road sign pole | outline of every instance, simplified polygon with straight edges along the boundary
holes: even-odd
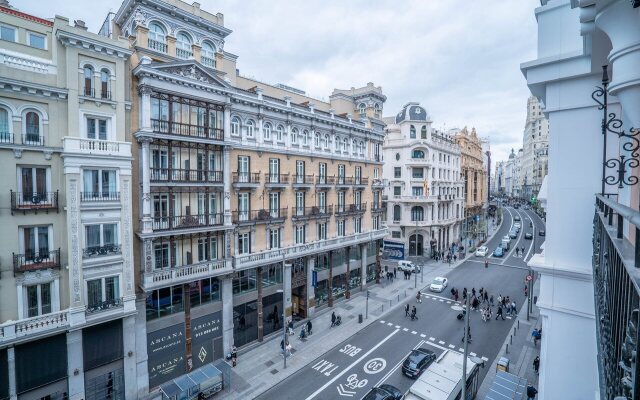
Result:
[[[368,319],[368,305],[369,297],[370,293],[368,289],[367,288],[366,297],[366,306],[365,319]]]
[[[463,365],[462,388],[462,394],[461,399],[466,400],[466,391],[467,371],[466,373],[467,366],[468,348],[468,344],[469,336],[468,338],[469,328],[469,309],[470,297],[468,292],[466,299],[465,312],[465,320],[463,337],[464,339],[464,352]]]
[[[418,273],[414,272],[415,278],[415,284],[414,288],[417,288],[417,274]]]

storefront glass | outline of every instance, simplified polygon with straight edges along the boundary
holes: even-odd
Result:
[[[189,283],[189,295],[192,308],[197,306],[220,300],[220,284],[218,278],[209,278],[198,281]]]
[[[274,294],[270,295],[263,298],[263,313],[264,319],[263,323],[264,335],[267,335],[282,328],[282,318],[283,306],[282,299],[283,295],[279,292]]]
[[[315,265],[314,269],[317,271],[324,270],[329,268],[329,259],[328,254],[322,254],[317,256]]]
[[[361,281],[361,273],[360,275],[361,268],[356,268],[358,269],[354,269],[350,270],[349,288],[351,289],[358,288],[360,287]]]
[[[346,274],[341,274],[343,275],[334,276],[333,279],[333,298],[336,299],[341,297],[345,295],[346,289]]]
[[[124,377],[123,368],[116,368],[116,369],[100,376],[88,380],[85,387],[86,400],[114,399],[112,400],[125,399],[124,392]]]
[[[183,303],[183,292],[181,284],[174,286],[155,290],[147,295],[146,308],[147,321],[175,313],[180,312],[184,310]]]
[[[264,288],[277,284],[282,284],[282,264],[274,264],[267,267],[263,267],[262,274],[262,284]]]
[[[367,265],[367,277],[366,275],[367,282],[370,282],[375,280],[377,268],[375,263],[372,263]]]
[[[319,282],[318,283],[315,289],[315,294],[316,306],[319,307],[323,305],[327,302],[328,298],[328,280],[323,280]]]
[[[239,271],[237,277],[233,279],[233,294],[245,293],[256,290],[256,269],[247,270]]]
[[[257,339],[257,302],[256,300],[234,307],[233,320],[234,318],[234,342],[235,346],[240,347]]]

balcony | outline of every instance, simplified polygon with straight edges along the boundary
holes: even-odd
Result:
[[[176,48],[176,57],[178,58],[185,59],[189,59],[193,58],[193,53],[192,51],[178,48]]]
[[[163,42],[148,38],[148,48],[162,53],[166,53],[167,51],[167,44]]]
[[[114,157],[122,157],[131,158],[131,144],[127,142],[112,141],[72,137],[63,137],[63,153],[72,153],[82,155],[94,155]]]
[[[7,130],[4,130],[0,131],[0,144],[14,144],[14,136],[13,134],[6,131]]]
[[[239,188],[257,188],[260,184],[260,173],[254,173],[234,172],[232,175],[232,182],[234,187]]]
[[[95,314],[111,310],[123,308],[124,304],[123,298],[122,297],[100,302],[95,304],[87,305],[86,312],[88,314]]]
[[[54,210],[59,213],[58,201],[59,195],[59,191],[38,193],[30,192],[14,192],[10,190],[11,204],[12,216],[15,211],[22,211],[25,215],[27,211],[35,211],[36,213],[43,210],[47,212],[50,210]]]
[[[112,202],[120,202],[120,192],[80,192],[80,196],[81,202],[93,203]]]
[[[264,209],[247,211],[232,211],[232,222],[235,224],[252,224],[272,222],[287,219],[287,208],[281,208],[279,209],[268,210]]]
[[[91,246],[83,249],[83,258],[86,259],[91,258],[108,256],[117,255],[121,255],[121,246],[114,244],[107,244],[109,245],[97,246]]]
[[[297,175],[297,174],[292,176],[292,183],[293,187],[298,188],[310,188],[315,184],[315,180],[313,175]]]
[[[0,325],[0,343],[6,344],[15,340],[32,335],[40,335],[46,333],[57,331],[62,331],[69,327],[68,311],[61,311],[15,321],[10,321]]]
[[[181,123],[174,122],[169,120],[151,119],[151,123],[153,132],[171,135],[175,135],[179,136],[220,141],[224,141],[224,130],[219,128]]]
[[[212,68],[216,68],[216,61],[214,58],[204,57],[206,56],[201,56],[201,64],[202,64],[207,67]]]
[[[31,133],[33,134],[26,133],[28,134],[22,134],[22,144],[28,146],[45,146],[45,137],[36,133]]]
[[[226,274],[233,271],[231,260],[213,260],[182,266],[177,266],[159,269],[143,273],[142,286],[145,291],[186,283],[209,277]]]
[[[367,243],[376,240],[382,239],[390,233],[386,227],[381,229],[357,234],[322,240],[280,248],[262,251],[263,252],[237,256],[235,259],[235,265],[236,269],[246,269],[264,265],[276,262],[282,262],[284,256],[285,259],[297,258],[344,248],[344,247]]]
[[[357,187],[364,188],[367,186],[368,186],[369,182],[368,178],[364,177],[359,177],[357,176],[353,178],[353,186]]]
[[[371,212],[374,213],[380,213],[384,211],[385,207],[384,207],[380,204],[372,204],[371,208]]]
[[[338,205],[335,210],[335,216],[344,216],[349,215],[360,214],[366,212],[367,207],[367,203],[361,203],[357,204]]]
[[[292,207],[291,212],[291,218],[294,220],[312,219],[321,218],[328,218],[332,215],[333,211],[333,206],[312,206],[310,207]]]
[[[154,217],[152,220],[152,230],[158,231],[188,229],[219,226],[224,224],[224,215],[221,213],[209,213],[211,214],[188,215],[180,216]]]
[[[336,180],[336,176],[317,176],[315,180],[316,187],[321,188],[329,188],[335,185]]]
[[[265,173],[265,186],[272,188],[284,188],[288,186],[289,182],[289,174],[275,174]]]
[[[153,183],[165,183],[169,182],[194,184],[192,183],[208,183],[223,184],[223,171],[212,171],[185,169],[151,168],[151,174],[150,181]]]
[[[28,252],[25,254],[19,254],[13,253],[13,257],[14,273],[24,272],[44,269],[55,268],[59,269],[61,265],[60,260],[60,249],[57,250],[40,252]]]
[[[335,183],[337,187],[345,187],[343,188],[350,187],[354,182],[354,178],[350,177],[338,176]]]
[[[383,180],[379,179],[372,179],[372,188],[384,188],[385,186]]]

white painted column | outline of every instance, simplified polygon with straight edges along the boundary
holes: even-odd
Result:
[[[132,397],[141,399],[147,397],[149,390],[148,361],[147,344],[146,318],[145,313],[140,312],[135,315],[135,329],[134,333],[135,337],[135,344],[134,355],[136,366],[136,372],[137,397]],[[146,302],[144,297],[136,300],[136,305],[138,310],[144,310],[146,306]],[[128,351],[125,346],[125,351],[128,352]]]
[[[75,330],[67,333],[68,380],[69,400],[84,400],[85,396],[84,378],[83,355],[82,330]]]
[[[147,138],[141,138],[142,147],[141,154],[142,184],[142,233],[152,233],[151,205],[150,184],[150,145],[151,139]]]
[[[17,388],[15,358],[15,349],[16,348],[12,347],[7,348],[8,368],[8,376],[9,392],[10,400],[17,400]]]
[[[261,114],[258,118],[258,131],[256,140],[258,144],[263,144],[264,142],[264,137],[263,130],[264,120]]]
[[[135,311],[135,301],[136,297],[135,292],[134,266],[133,255],[133,229],[132,216],[131,193],[131,169],[130,168],[120,168],[119,172],[120,176],[121,207],[121,241],[123,260],[123,275],[124,279],[123,286],[124,291],[123,295],[125,311]]]
[[[312,285],[313,272],[315,269],[315,257],[308,257],[307,260],[307,317],[312,318],[315,314],[315,304],[316,306],[315,297],[315,289]]]
[[[135,314],[124,318],[122,322],[123,324],[123,339],[124,361],[123,359],[124,369],[125,399],[133,399],[137,397],[138,384],[137,381],[137,366],[135,354],[136,352],[136,325]]]
[[[231,105],[230,98],[227,98],[227,100],[224,109],[224,140],[228,142],[231,138]]]
[[[84,286],[83,270],[81,256],[82,252],[81,245],[81,239],[83,232],[80,215],[80,190],[81,184],[80,167],[65,165],[64,171],[67,190],[66,194],[67,200],[67,243],[68,268],[69,276],[69,299],[70,303],[69,312],[69,322],[71,327],[82,325],[85,321]],[[82,357],[82,352],[80,352],[80,357]]]
[[[139,86],[140,102],[140,131],[152,131],[151,120],[151,95],[152,89],[146,86]]]
[[[361,244],[360,246],[361,258],[361,288],[362,288],[366,287],[367,273],[367,269],[368,245],[366,244]]]
[[[283,307],[284,307],[286,317],[290,317],[292,314],[292,301],[291,303],[292,296],[291,283],[292,285],[291,278],[291,271],[292,267],[291,263],[284,261],[283,276],[284,303]]]
[[[222,279],[221,291],[223,308],[223,351],[225,356],[230,353],[234,344],[234,334],[233,330],[234,326],[233,313],[233,303],[232,280],[232,276],[227,276]]]
[[[224,146],[223,153],[223,172],[224,198],[223,202],[224,218],[224,225],[230,227],[232,224],[230,204],[231,184],[231,176],[232,176],[230,164],[230,146]]]

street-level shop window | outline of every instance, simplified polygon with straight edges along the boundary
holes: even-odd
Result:
[[[183,298],[183,285],[177,285],[156,290],[155,290],[147,295],[146,304],[146,309],[147,321],[184,311]]]
[[[189,295],[191,307],[195,307],[220,300],[220,283],[218,277],[208,278],[192,282],[189,283]]]

